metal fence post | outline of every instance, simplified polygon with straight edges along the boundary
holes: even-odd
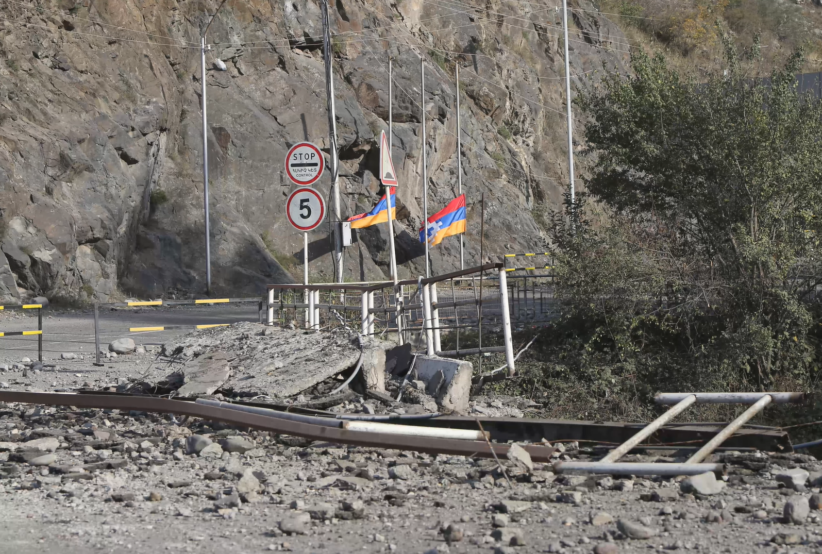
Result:
[[[423,326],[425,330],[427,346],[427,355],[431,356],[435,356],[435,348],[433,332],[431,327],[432,323],[431,299],[430,286],[428,283],[423,286]]]
[[[441,342],[439,310],[436,306],[438,302],[437,288],[437,284],[433,283],[431,286],[430,292],[432,307],[432,322],[434,338],[434,349],[436,353],[442,351]]]
[[[506,360],[508,368],[509,376],[515,375],[515,365],[512,338],[512,333],[508,300],[507,276],[504,268],[499,271],[499,280],[501,308],[502,313]]]
[[[267,319],[266,324],[269,326],[273,326],[274,322],[274,290],[270,288],[268,292],[267,303]]]
[[[38,331],[40,331],[38,335],[38,361],[42,363],[43,359],[43,336],[42,329],[43,331],[42,318],[42,306],[38,310]]]
[[[102,365],[100,359],[99,330],[99,325],[98,304],[96,301],[94,304],[94,323],[95,345],[95,365],[99,366]]]

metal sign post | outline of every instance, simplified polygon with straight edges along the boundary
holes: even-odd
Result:
[[[570,196],[572,216],[575,220],[575,183],[574,164],[573,141],[572,108],[571,104],[572,100],[571,96],[570,79],[570,69],[568,39],[567,0],[563,0],[563,21],[564,43],[564,54],[566,85],[567,122],[568,144],[569,168],[570,192]],[[576,222],[572,221],[572,225]]]
[[[207,49],[204,35],[201,39],[201,84],[202,118],[203,152],[203,181],[204,189],[203,193],[205,236],[207,293],[211,294],[211,271],[210,238],[209,201],[208,151],[207,103],[206,94],[206,76],[205,54]]]

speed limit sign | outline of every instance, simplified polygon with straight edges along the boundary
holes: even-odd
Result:
[[[318,227],[324,219],[326,210],[325,204],[323,199],[319,192],[311,188],[298,188],[288,197],[286,209],[287,216],[289,221],[297,230],[305,232],[310,231]]]

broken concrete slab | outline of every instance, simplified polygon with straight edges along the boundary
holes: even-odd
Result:
[[[363,340],[363,361],[361,369],[362,374],[367,391],[368,390],[384,393],[385,389],[386,361],[386,347],[391,343],[386,343],[375,338],[370,337]]]
[[[237,352],[238,358],[231,379],[223,387],[238,393],[266,394],[273,397],[287,397],[296,395],[354,366],[359,358],[360,352],[356,339],[352,339],[345,330],[318,333],[269,327],[264,336],[259,334],[260,325],[247,323],[234,325],[216,332],[210,342],[226,344],[232,353]],[[232,346],[232,342],[242,342],[246,344]]]
[[[229,357],[224,351],[218,351],[193,360],[184,367],[184,384],[177,392],[177,396],[185,398],[212,394],[220,388],[228,379],[230,375]]]
[[[469,405],[470,389],[473,370],[473,365],[469,361],[449,359],[433,356],[419,355],[414,368],[416,378],[426,383],[426,390],[435,397],[438,405],[443,409],[461,413],[467,412]]]

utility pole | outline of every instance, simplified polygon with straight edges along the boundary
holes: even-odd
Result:
[[[426,278],[430,278],[430,269],[428,217],[428,193],[427,167],[426,136],[426,119],[425,96],[425,79],[424,75],[425,65],[424,59],[420,57],[421,67],[421,123],[422,147],[423,195],[424,217],[423,225],[425,244],[425,268]]]
[[[570,76],[569,49],[568,45],[569,41],[568,35],[567,0],[563,0],[563,20],[564,42],[564,52],[566,87],[568,147],[569,165],[570,193],[572,216],[575,220],[576,216],[575,207],[575,179],[574,164],[573,141],[573,133]]]
[[[208,160],[208,137],[207,114],[206,81],[206,73],[205,56],[207,49],[205,40],[209,28],[216,16],[221,10],[228,0],[223,0],[214,14],[210,19],[203,32],[201,38],[201,81],[202,115],[203,154],[204,210],[206,266],[207,294],[211,294],[211,271],[210,238],[209,195]]]
[[[460,90],[459,67],[459,62],[455,62],[456,94],[456,113],[457,135],[458,184],[458,196],[462,195],[462,180],[461,176],[462,172],[461,159],[461,130],[460,107]],[[460,269],[464,271],[464,233],[459,234],[460,254]]]
[[[210,244],[209,190],[208,163],[208,137],[207,114],[206,83],[206,55],[205,32],[201,38],[201,74],[202,120],[203,156],[203,184],[204,188],[203,193],[205,234],[206,266],[207,294],[211,294],[211,267]]]
[[[322,11],[324,58],[325,68],[329,125],[330,163],[332,186],[334,197],[334,211],[336,219],[334,223],[334,265],[338,283],[343,283],[343,276],[341,222],[341,205],[338,181],[338,154],[336,124],[334,87],[332,61],[332,52],[330,34],[330,26],[327,0],[321,2]]]

